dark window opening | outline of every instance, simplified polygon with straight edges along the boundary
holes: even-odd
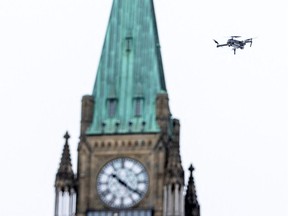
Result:
[[[117,107],[117,99],[113,98],[109,99],[108,100],[108,116],[111,118],[115,116]]]
[[[143,98],[135,98],[134,101],[134,113],[136,117],[142,116],[143,114],[143,107],[144,103],[142,102],[144,102]]]

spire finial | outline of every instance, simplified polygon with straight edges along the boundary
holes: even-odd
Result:
[[[68,132],[67,130],[64,136],[66,142],[67,144],[70,137],[69,133]]]
[[[193,174],[191,173],[195,170],[192,164],[191,164],[189,168],[190,173]]]

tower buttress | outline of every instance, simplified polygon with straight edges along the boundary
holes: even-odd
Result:
[[[67,131],[65,135],[64,134],[65,142],[62,155],[61,160],[58,171],[57,172],[55,182],[55,216],[73,216],[75,213],[76,191],[75,179],[72,167],[70,152],[69,147],[68,140],[70,137],[68,133],[68,132]]]
[[[179,120],[173,118],[171,128],[171,134],[168,139],[167,148],[167,161],[165,178],[164,189],[164,215],[169,216],[184,216],[184,198],[183,194],[184,186],[184,171],[181,162],[179,138],[180,132],[180,125]]]
[[[90,125],[92,123],[94,111],[94,97],[91,95],[86,95],[82,97],[81,117],[81,124],[80,135],[81,137],[86,134],[85,133],[87,129]]]
[[[156,119],[159,126],[161,130],[162,134],[163,134],[167,136],[169,123],[171,118],[171,115],[169,105],[169,101],[168,94],[165,92],[158,94],[156,100]]]

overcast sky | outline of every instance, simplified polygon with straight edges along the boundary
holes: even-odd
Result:
[[[288,14],[285,0],[264,1],[260,0],[245,0],[241,1],[221,0],[154,0],[167,87],[170,99],[170,105],[173,116],[180,119],[181,127],[181,147],[183,166],[186,171],[191,161],[196,169],[194,175],[202,216],[288,216],[288,210],[288,66]],[[63,136],[67,129],[71,135],[70,143],[73,165],[76,169],[77,146],[80,128],[80,104],[82,95],[91,94],[110,12],[112,0],[0,0],[0,97],[1,101],[0,118],[0,139],[1,143],[0,160],[1,179],[0,214],[12,216],[52,216],[54,208],[54,186],[55,175],[58,168],[64,142]],[[216,48],[213,39],[226,43],[229,35],[242,35],[246,37],[256,37],[251,48],[248,46],[234,55],[230,48]]]

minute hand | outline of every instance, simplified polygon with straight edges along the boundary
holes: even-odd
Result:
[[[113,174],[112,173],[112,177],[116,179],[117,179],[117,181],[129,190],[133,192],[138,194],[140,197],[142,195],[141,192],[137,191],[139,190],[134,189],[127,184],[127,183],[120,179],[117,175]]]

